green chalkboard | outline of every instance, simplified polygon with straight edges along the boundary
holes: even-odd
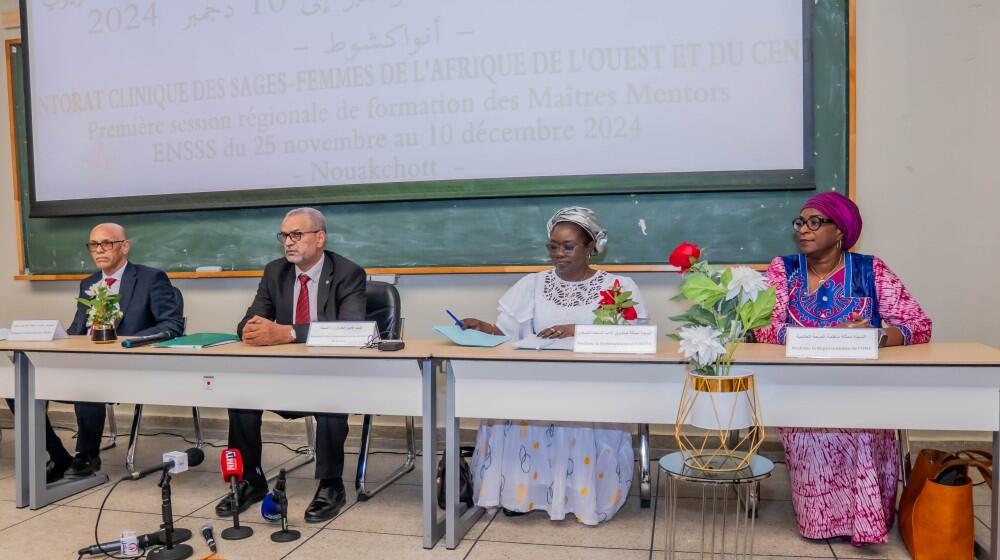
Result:
[[[579,184],[575,195],[329,204],[314,204],[328,217],[329,247],[368,268],[515,265],[545,264],[545,221],[557,207],[580,204],[595,209],[610,232],[609,250],[601,259],[604,264],[661,264],[671,246],[685,239],[710,247],[715,262],[758,263],[793,250],[790,224],[802,202],[818,188],[848,191],[848,114],[849,60],[847,0],[818,3],[812,11],[812,84],[807,89],[813,99],[812,182],[804,189],[791,177],[762,185],[759,174],[747,178],[742,190],[738,177],[725,176],[726,190],[651,193],[643,189],[631,194],[591,194],[587,184]],[[83,244],[92,224],[111,220],[126,226],[133,246],[133,260],[169,271],[191,271],[200,266],[217,265],[228,271],[258,269],[281,254],[274,235],[288,206],[227,209],[149,213],[129,213],[104,216],[31,218],[27,177],[22,51],[15,43],[9,53],[17,161],[16,167],[22,203],[22,218],[26,273],[33,275],[89,272],[94,267]]]

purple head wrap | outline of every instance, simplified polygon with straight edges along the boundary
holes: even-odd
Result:
[[[827,191],[816,195],[807,200],[803,207],[816,209],[826,217],[832,220],[843,235],[843,250],[848,250],[856,244],[862,231],[862,219],[859,209],[855,203],[841,194],[831,191]]]

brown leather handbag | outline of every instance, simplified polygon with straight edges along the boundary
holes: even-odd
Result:
[[[899,506],[899,527],[904,543],[914,560],[957,560],[973,558],[974,552],[974,532],[973,485],[969,473],[970,467],[978,469],[988,485],[992,486],[992,454],[977,450],[949,452],[924,448],[919,454],[901,498]]]

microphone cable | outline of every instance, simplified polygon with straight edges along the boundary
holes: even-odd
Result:
[[[100,505],[94,527],[94,543],[100,548],[101,543],[98,530],[101,517],[106,504],[110,496],[120,483],[128,479],[120,479],[114,482],[102,501]],[[101,548],[101,552],[105,557],[117,560],[132,560],[135,558],[141,559],[146,556],[147,551],[144,547],[142,554],[138,557],[131,557],[117,556]],[[80,554],[78,560],[83,558],[83,554]]]

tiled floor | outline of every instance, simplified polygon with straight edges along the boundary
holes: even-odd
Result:
[[[306,525],[301,515],[314,490],[311,465],[290,474],[289,487],[292,526],[303,532],[300,541],[278,545],[267,538],[277,527],[262,520],[255,506],[242,518],[256,533],[245,541],[219,541],[218,557],[229,560],[246,559],[381,558],[560,559],[662,559],[664,543],[662,483],[658,483],[653,508],[641,509],[634,488],[632,497],[611,523],[589,528],[571,520],[553,523],[540,513],[517,518],[483,516],[456,551],[448,551],[441,542],[432,551],[421,548],[420,466],[415,471],[368,502],[357,502],[353,487],[348,490],[348,505],[336,519],[321,525]],[[4,429],[0,453],[0,558],[73,559],[78,548],[92,544],[98,509],[108,490],[107,485],[69,498],[38,511],[15,508],[12,463],[13,433]],[[789,497],[787,471],[778,463],[774,476],[764,483],[755,534],[757,558],[788,560],[795,558],[852,558],[907,559],[907,554],[894,528],[889,544],[860,549],[839,541],[811,541],[799,537]],[[195,530],[207,522],[215,527],[216,537],[229,522],[215,517],[213,507],[227,490],[218,473],[217,453],[209,449],[205,463],[192,472],[176,476],[173,486],[173,509],[177,526]],[[141,481],[121,484],[109,498],[98,531],[101,541],[114,539],[124,529],[150,533],[159,525],[160,492],[153,477]],[[698,500],[688,491],[680,500],[681,515],[677,541],[680,560],[695,560],[698,541]],[[162,452],[191,446],[175,436],[159,436],[142,438],[138,465],[155,464]],[[391,453],[374,454],[368,468],[371,482],[392,471],[403,457]],[[265,467],[271,469],[295,463],[295,453],[278,445],[265,445]],[[125,437],[117,448],[104,454],[104,471],[114,478],[124,473]],[[989,495],[984,486],[975,489],[980,532],[987,531]],[[209,549],[199,537],[192,540],[196,559],[206,558]],[[354,473],[357,456],[349,454],[344,473]],[[71,431],[59,431],[71,449]],[[287,442],[295,448],[300,442]]]

